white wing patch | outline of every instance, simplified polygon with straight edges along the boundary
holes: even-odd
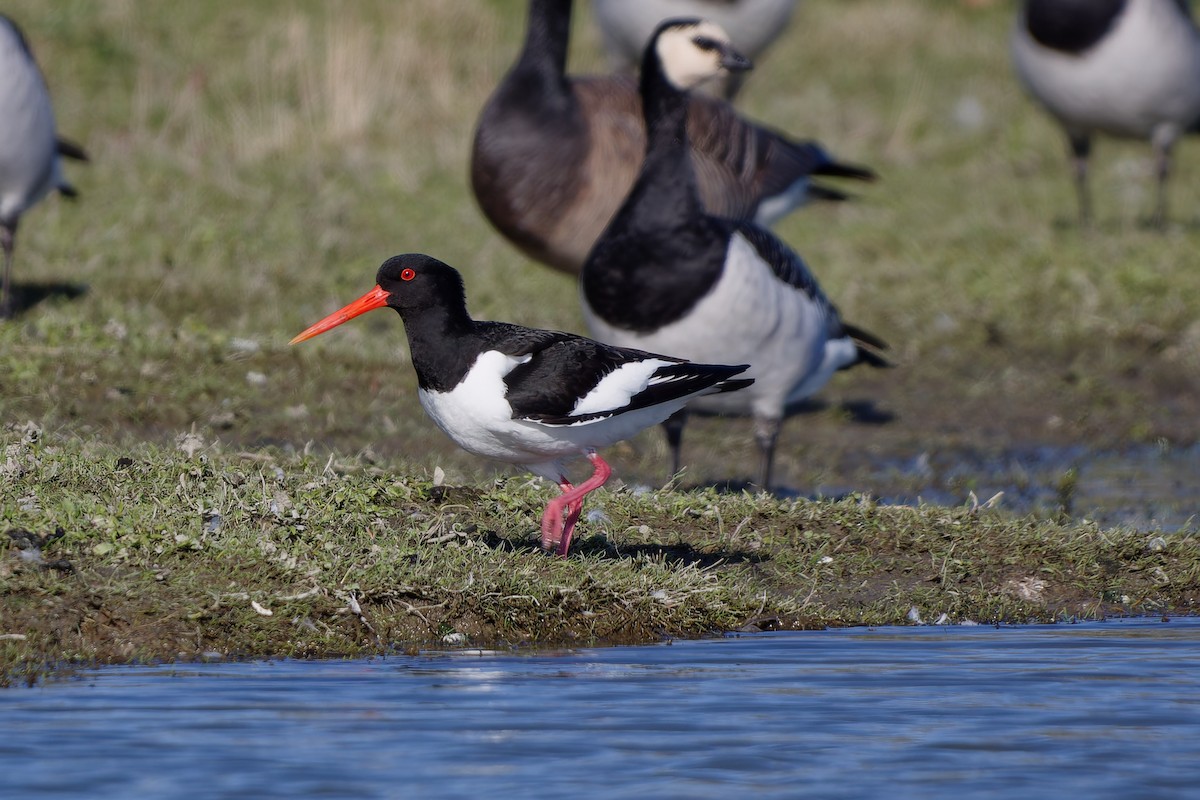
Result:
[[[624,364],[604,377],[583,397],[579,399],[571,411],[571,415],[595,414],[618,410],[628,405],[631,399],[651,385],[674,379],[669,376],[663,377],[654,375],[655,371],[662,367],[671,365],[675,362],[658,359],[649,359]]]

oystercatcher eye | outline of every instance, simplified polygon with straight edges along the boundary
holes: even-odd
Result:
[[[406,268],[402,270],[400,278],[405,281],[410,281],[414,279],[416,275],[415,271],[410,268]]]

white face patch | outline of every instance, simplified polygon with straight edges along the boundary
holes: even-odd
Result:
[[[721,55],[720,51],[703,49],[694,42],[698,37],[729,45],[730,38],[721,27],[708,21],[703,21],[697,25],[667,29],[661,34],[656,45],[657,53],[665,75],[672,84],[683,90],[690,90],[709,80],[717,77],[727,71],[721,64]]]

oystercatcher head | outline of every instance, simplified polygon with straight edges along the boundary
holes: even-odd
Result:
[[[612,470],[595,450],[630,437],[646,427],[662,422],[696,396],[744,388],[753,381],[733,378],[748,366],[697,364],[677,358],[608,345],[569,333],[530,328],[508,323],[473,320],[467,312],[463,281],[455,269],[425,254],[408,254],[392,257],[379,268],[374,289],[295,336],[292,345],[313,337],[368,311],[386,306],[397,310],[403,319],[418,383],[419,401],[439,428],[464,449],[478,455],[521,466],[560,485],[563,493],[548,503],[542,518],[541,545],[565,556],[586,495],[606,482]],[[582,455],[593,463],[593,476],[576,487],[567,480],[564,463]]]

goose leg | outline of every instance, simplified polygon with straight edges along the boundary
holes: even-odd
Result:
[[[781,421],[779,417],[756,417],[754,421],[755,436],[760,452],[760,462],[756,484],[760,490],[769,491],[772,476],[774,452],[780,429]]]
[[[1160,228],[1165,227],[1168,221],[1167,214],[1168,201],[1167,194],[1167,189],[1171,168],[1173,142],[1167,141],[1163,143],[1155,142],[1157,180],[1158,180],[1156,209],[1151,219],[1151,225]]]
[[[1092,207],[1088,181],[1088,166],[1091,149],[1091,137],[1086,134],[1069,134],[1069,140],[1072,157],[1074,177],[1079,209],[1080,227],[1087,227],[1091,225],[1092,219]]]
[[[667,440],[671,455],[671,468],[670,472],[671,478],[677,477],[681,469],[681,446],[683,430],[688,418],[688,413],[686,409],[681,409],[667,419],[662,424]]]
[[[2,286],[0,286],[0,319],[8,319],[12,317],[15,311],[12,294],[11,279],[11,271],[15,241],[16,225],[15,221],[11,223],[0,223],[0,247],[3,251],[4,257],[4,269]]]

